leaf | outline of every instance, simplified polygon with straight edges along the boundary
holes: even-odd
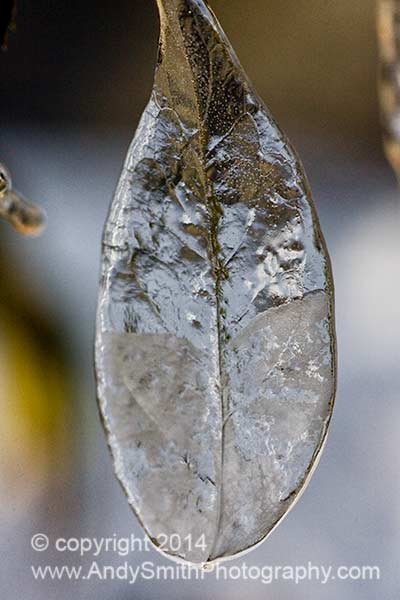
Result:
[[[97,328],[96,357],[99,402],[118,476],[139,519],[153,542],[167,554],[196,563],[231,557],[262,542],[298,497],[320,454],[331,415],[335,385],[335,348],[332,282],[328,258],[304,173],[292,148],[249,83],[214,15],[201,0],[159,0],[161,23],[160,53],[153,92],[129,151],[105,229]]]

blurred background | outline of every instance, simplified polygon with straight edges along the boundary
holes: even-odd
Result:
[[[398,450],[400,435],[399,189],[382,153],[376,87],[375,0],[247,0],[212,0],[212,4],[250,77],[299,152],[306,167],[332,260],[336,284],[340,375],[336,409],[328,442],[320,465],[301,501],[264,545],[245,558],[249,565],[378,565],[381,569],[381,582],[333,581],[324,586],[314,581],[298,584],[282,581],[267,586],[250,581],[217,582],[210,576],[203,582],[139,581],[134,587],[119,581],[34,582],[30,564],[88,564],[75,555],[35,554],[30,547],[31,535],[46,532],[51,538],[143,535],[114,476],[96,405],[92,358],[102,228],[129,142],[151,91],[157,47],[158,23],[154,2],[147,0],[103,2],[96,0],[61,2],[19,0],[16,34],[10,35],[8,52],[0,53],[0,159],[12,171],[15,186],[47,209],[48,227],[40,239],[22,239],[4,223],[0,223],[0,594],[8,600],[68,599],[71,594],[89,600],[224,599],[240,598],[286,600],[336,600],[340,593],[348,600],[398,597],[400,586],[400,487]],[[169,564],[154,551],[145,555],[133,554],[128,558],[132,566],[146,560]],[[99,559],[107,564],[120,564],[122,559],[113,553]]]

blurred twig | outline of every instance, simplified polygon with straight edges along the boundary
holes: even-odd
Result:
[[[384,145],[387,157],[400,181],[400,80],[399,76],[400,70],[400,0],[378,0],[378,33],[380,57],[379,84],[379,91],[381,106],[381,118],[383,127]]]
[[[7,47],[7,36],[9,29],[13,27],[16,10],[16,0],[1,0],[0,7],[0,44],[3,49]]]
[[[11,177],[6,167],[0,163],[0,218],[7,221],[20,233],[27,235],[37,235],[42,231],[45,220],[44,212],[38,207],[28,202],[18,193],[12,189]],[[0,9],[0,44],[2,49],[6,48],[8,30],[13,26],[16,10],[16,0],[1,0]]]
[[[5,166],[0,163],[0,218],[6,220],[13,226],[16,231],[25,235],[34,236],[38,235],[42,232],[45,222],[45,214],[41,208],[27,201],[17,192],[12,187],[11,177]]]

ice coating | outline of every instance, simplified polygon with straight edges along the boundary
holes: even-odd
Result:
[[[131,145],[105,228],[97,327],[96,356],[99,401],[118,476],[141,523],[156,544],[160,535],[179,535],[182,548],[163,548],[167,553],[197,564],[236,555],[263,540],[296,500],[319,455],[330,419],[335,389],[335,346],[332,284],[329,261],[303,170],[291,146],[253,90],[214,15],[201,0],[159,0],[161,23],[160,51],[153,93]],[[195,548],[185,540],[195,541],[203,535],[206,542]]]

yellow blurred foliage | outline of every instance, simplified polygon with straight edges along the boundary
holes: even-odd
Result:
[[[16,516],[45,491],[52,480],[63,472],[67,437],[66,384],[65,371],[56,353],[40,344],[31,328],[15,314],[10,314],[1,307],[0,314],[0,483],[1,490],[0,503],[0,517],[12,514]]]

